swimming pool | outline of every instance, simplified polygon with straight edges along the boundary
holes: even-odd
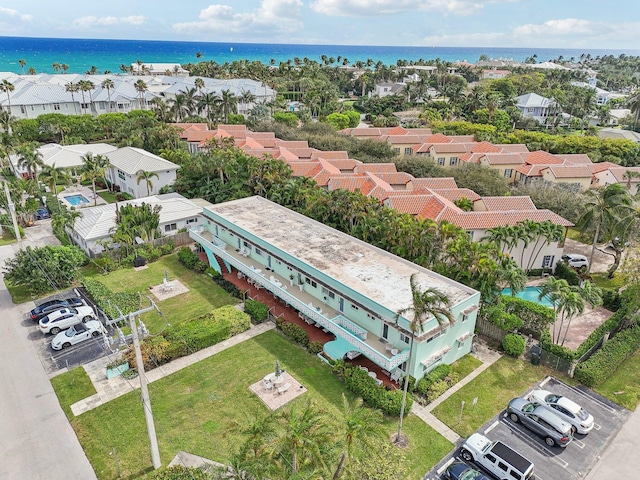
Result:
[[[77,195],[66,196],[64,197],[67,202],[72,206],[78,206],[84,204],[88,204],[91,202],[87,198],[80,194],[75,194]]]
[[[525,288],[517,293],[516,297],[533,302],[541,304],[548,307],[552,307],[553,305],[550,300],[546,297],[539,299],[539,288],[530,286]],[[502,295],[511,295],[511,288],[506,288],[502,290]]]

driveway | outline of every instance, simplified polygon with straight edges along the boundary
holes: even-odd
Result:
[[[33,305],[32,301],[18,306],[14,305],[0,273],[0,365],[0,413],[0,478],[10,480],[35,479],[59,480],[78,479],[89,480],[97,478],[59,404],[53,389],[40,361],[33,342],[29,339],[29,332],[21,323]],[[37,225],[26,230],[26,239],[22,244],[36,247],[58,243],[51,231],[50,221],[40,221]],[[0,266],[19,249],[16,244],[0,247]]]
[[[591,273],[605,273],[614,261],[614,257],[603,252],[596,248],[591,269]],[[589,259],[591,255],[592,245],[583,243],[567,238],[565,242],[564,253],[572,253],[585,255]]]

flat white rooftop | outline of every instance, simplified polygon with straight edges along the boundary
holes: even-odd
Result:
[[[412,305],[410,285],[410,275],[417,273],[416,281],[421,290],[434,287],[449,297],[452,307],[477,293],[475,290],[320,223],[259,196],[255,196],[206,207],[204,214],[208,210],[302,261],[394,312]]]

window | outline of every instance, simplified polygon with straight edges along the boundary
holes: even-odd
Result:
[[[359,307],[357,305],[351,304],[351,307],[352,309],[357,311],[358,309],[359,311]]]
[[[444,166],[445,164],[445,157],[438,157],[437,163],[439,164],[437,165]]]
[[[310,285],[315,288],[317,287],[317,283],[309,278],[305,278],[305,283],[306,283]]]
[[[25,107],[24,106],[20,106],[21,113],[24,114],[26,113]]]
[[[428,343],[432,341],[442,335],[446,332],[446,330],[443,326],[439,331],[425,341]]]
[[[53,108],[55,111],[59,111],[60,109],[60,105],[59,103],[55,103],[53,104]]]
[[[450,166],[454,166],[456,165],[458,161],[458,157],[451,157],[450,160]]]
[[[394,151],[396,155],[400,155],[400,148],[398,147],[399,148],[394,148]]]
[[[546,255],[543,257],[542,268],[550,268],[552,264],[554,256],[550,255]]]
[[[165,233],[166,232],[170,232],[176,230],[177,230],[177,225],[176,223],[172,223],[164,226]]]
[[[507,178],[511,178],[513,173],[513,169],[505,169],[504,173],[504,177]]]
[[[125,180],[126,176],[125,172],[122,171],[118,169],[118,177],[123,180]]]
[[[187,224],[196,223],[198,222],[198,219],[196,218],[190,218],[192,219],[187,219],[186,222]]]
[[[406,335],[402,334],[400,334],[400,340],[404,343],[409,344],[410,341],[410,337]]]
[[[466,231],[466,234],[469,236],[470,240],[473,240],[474,235],[474,231]]]
[[[329,290],[324,287],[322,287],[322,291],[323,295],[332,299],[335,299],[335,293]]]
[[[410,147],[405,147],[405,152],[404,150],[405,155],[412,155],[412,148]]]
[[[259,256],[263,256],[263,253],[260,249],[256,248],[255,249],[255,254]]]
[[[466,322],[468,320],[468,316],[467,314],[463,314],[462,319],[462,323]]]

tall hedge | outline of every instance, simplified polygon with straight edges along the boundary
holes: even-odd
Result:
[[[622,362],[637,351],[640,347],[640,326],[636,326],[621,331],[612,338],[597,352],[586,361],[577,366],[575,372],[575,378],[586,386],[593,387],[598,385],[616,371]]]
[[[538,335],[554,322],[553,309],[535,302],[522,299],[514,296],[505,295],[500,298],[499,302],[505,313],[514,315],[523,321],[522,330]]]

